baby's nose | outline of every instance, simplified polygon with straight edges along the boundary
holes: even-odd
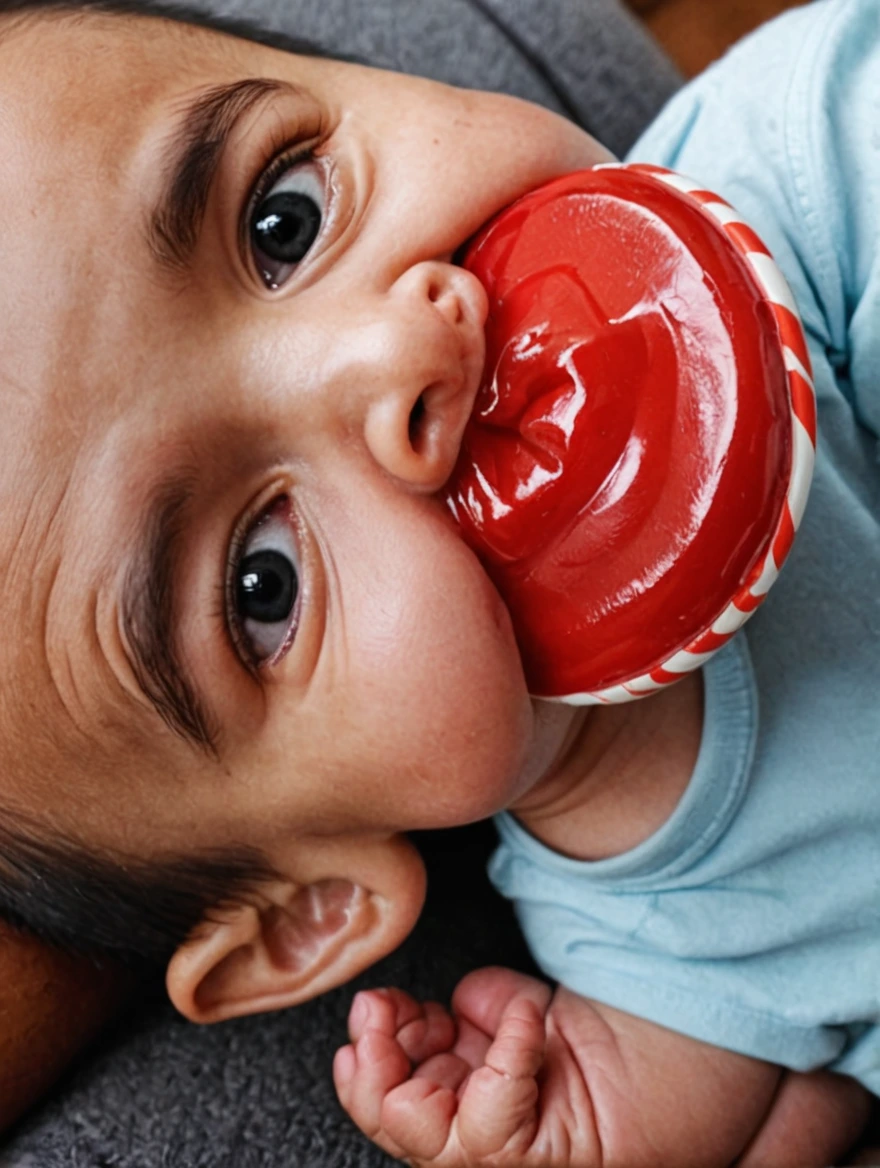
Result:
[[[372,457],[390,474],[414,488],[428,492],[439,490],[450,474],[457,458],[462,434],[471,411],[482,371],[485,344],[483,329],[487,312],[487,296],[477,278],[450,263],[430,261],[411,266],[395,283],[388,293],[386,346],[381,368],[372,372],[376,378],[369,393],[364,420],[364,439]]]

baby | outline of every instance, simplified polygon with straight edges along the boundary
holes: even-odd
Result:
[[[0,6],[3,447],[0,534],[4,549],[2,750],[5,911],[107,947],[138,903],[145,913],[136,951],[169,954],[167,990],[182,1013],[201,1023],[293,1005],[346,981],[398,945],[423,903],[423,865],[403,833],[502,815],[492,878],[516,902],[535,956],[560,988],[502,969],[477,970],[457,987],[452,1013],[394,990],[359,994],[333,1071],[342,1103],[362,1129],[392,1154],[418,1165],[825,1165],[855,1140],[880,1081],[880,791],[875,690],[880,572],[876,304],[879,291],[875,122],[880,95],[880,14],[873,0],[818,2],[754,40],[674,102],[637,154],[692,173],[735,203],[775,251],[799,297],[812,343],[822,431],[814,496],[788,568],[750,629],[703,671],[640,704],[585,711],[530,700],[506,610],[439,500],[481,377],[486,299],[480,284],[453,261],[465,242],[493,213],[544,181],[610,157],[574,124],[520,101],[308,57],[153,18]],[[83,911],[53,915],[53,889]]]

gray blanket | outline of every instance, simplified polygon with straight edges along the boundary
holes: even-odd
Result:
[[[420,996],[447,999],[459,977],[479,965],[501,964],[532,969],[509,908],[489,888],[483,869],[493,843],[492,827],[482,825],[420,838],[429,868],[429,900],[418,928],[401,949],[350,986],[297,1009],[200,1028],[185,1021],[166,1002],[161,985],[149,986],[127,1016],[71,1070],[45,1103],[14,1131],[0,1154],[0,1168],[374,1168],[393,1163],[358,1133],[336,1104],[330,1076],[332,1053],[345,1039],[345,1021],[353,991],[366,986],[397,984]],[[315,41],[328,49],[387,67],[466,85],[503,90],[543,104],[576,119],[619,155],[681,81],[672,67],[616,0],[197,0],[204,12],[244,17],[266,29]]]

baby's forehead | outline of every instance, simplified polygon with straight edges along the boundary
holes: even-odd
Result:
[[[108,200],[123,183],[135,154],[149,144],[149,134],[168,135],[174,111],[198,90],[260,72],[277,53],[264,47],[199,26],[148,17],[86,13],[56,13],[49,10],[8,26],[0,16],[0,140],[5,207],[10,207],[10,193],[17,190],[33,216],[86,220],[90,202],[106,192]],[[105,216],[105,229],[113,222]]]
[[[111,16],[80,19],[50,13],[0,31],[0,204],[5,209],[0,226],[0,248],[4,277],[0,287],[0,348],[4,381],[25,388],[33,406],[50,395],[54,414],[64,415],[72,386],[96,379],[111,314],[118,332],[120,309],[127,300],[150,293],[139,263],[148,191],[159,179],[154,172],[158,141],[167,134],[170,113],[189,91],[242,75],[238,57],[251,46],[208,31],[164,21]]]
[[[35,14],[8,29],[0,17],[0,135],[3,141],[4,172],[13,180],[28,173],[47,178],[58,176],[44,196],[61,193],[57,188],[67,178],[71,196],[80,195],[89,182],[107,181],[121,172],[144,127],[156,118],[156,105],[201,84],[218,83],[243,71],[260,47],[202,28],[168,21],[130,16],[58,13]]]

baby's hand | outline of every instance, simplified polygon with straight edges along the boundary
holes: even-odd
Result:
[[[583,1168],[600,1160],[589,1094],[575,1058],[547,1015],[553,991],[536,979],[501,968],[488,968],[472,973],[457,986],[452,1003],[454,1017],[436,1002],[420,1003],[395,988],[357,994],[348,1021],[352,1043],[336,1052],[334,1078],[340,1101],[360,1128],[390,1154],[418,1166],[454,1168],[482,1165],[544,1168],[573,1165]]]

